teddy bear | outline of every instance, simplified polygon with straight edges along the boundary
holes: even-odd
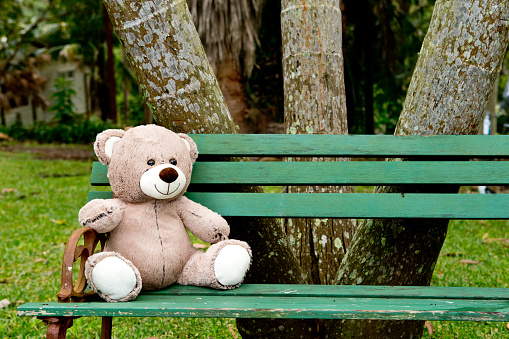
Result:
[[[249,245],[243,241],[228,239],[229,225],[220,215],[182,195],[189,186],[193,165],[198,156],[197,145],[188,135],[175,133],[163,127],[152,125],[145,125],[124,130],[110,129],[98,134],[93,148],[100,162],[108,166],[108,175],[114,199],[94,199],[81,208],[78,218],[82,226],[91,228],[100,233],[109,233],[104,250],[89,257],[85,266],[85,275],[90,286],[100,297],[109,302],[129,301],[135,299],[141,290],[158,290],[173,284],[204,286],[216,289],[233,289],[240,285],[250,265],[252,255]],[[204,252],[192,246],[187,229],[201,240],[213,244]]]

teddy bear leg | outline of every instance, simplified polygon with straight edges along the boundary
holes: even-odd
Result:
[[[89,284],[93,291],[97,293],[100,297],[109,302],[114,302],[127,301],[135,299],[141,290],[142,284],[141,277],[139,271],[131,262],[115,252],[103,252],[92,255],[88,259],[85,266],[85,275]]]
[[[251,262],[251,251],[246,242],[235,240],[226,240],[212,245],[205,253],[197,251],[186,264],[183,271],[176,283],[183,285],[205,286],[217,289],[232,289],[238,287],[242,282]]]

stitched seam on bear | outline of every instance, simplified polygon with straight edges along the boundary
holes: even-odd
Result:
[[[83,224],[83,226],[90,225],[88,224],[94,223],[99,220],[103,218],[108,216],[108,215],[112,214],[112,211],[107,211],[107,213],[102,213],[95,217],[91,219],[86,220]]]
[[[165,274],[165,257],[164,252],[163,241],[160,232],[160,230],[158,222],[157,203],[157,201],[154,201],[154,209],[155,215],[156,227],[158,234],[159,239],[161,247],[161,251],[163,264],[162,269],[162,274],[161,287],[164,286]]]

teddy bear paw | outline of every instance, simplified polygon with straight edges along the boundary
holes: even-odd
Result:
[[[251,257],[248,251],[243,247],[239,245],[227,245],[220,251],[215,260],[214,265],[214,271],[216,278],[221,285],[226,286],[233,286],[241,283],[250,265]]]
[[[94,263],[87,262],[88,266],[88,271],[87,278],[91,284],[92,289],[98,293],[102,298],[110,302],[133,300],[139,293],[141,286],[139,274],[134,266],[128,264],[124,258],[115,255],[105,257]]]

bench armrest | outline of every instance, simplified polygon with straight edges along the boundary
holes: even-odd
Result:
[[[73,232],[65,246],[62,266],[61,283],[61,288],[58,294],[58,300],[64,302],[69,302],[70,300],[81,301],[88,295],[93,294],[93,291],[85,292],[87,284],[85,276],[85,263],[89,256],[93,254],[98,244],[101,243],[101,250],[103,250],[106,239],[106,234],[100,234],[88,227],[82,227]],[[81,259],[76,284],[73,280],[73,269],[74,263]],[[84,240],[84,244],[78,246],[78,243],[82,236]]]

